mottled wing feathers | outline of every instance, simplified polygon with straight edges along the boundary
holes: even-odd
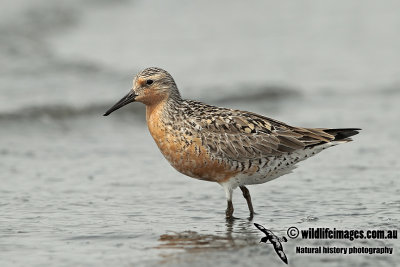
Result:
[[[199,102],[186,100],[188,102],[187,106],[188,120],[198,131],[204,146],[208,148],[209,152],[216,157],[226,158],[233,160],[257,159],[280,155],[302,149],[307,146],[310,146],[334,140],[334,136],[326,132],[322,129],[311,129],[292,127],[282,122],[258,115],[254,113],[211,106]]]
[[[229,114],[219,114],[211,119],[200,121],[202,141],[205,146],[209,147],[211,153],[217,156],[234,160],[247,159],[254,159],[272,156],[276,156],[302,148],[306,145],[297,139],[303,135],[297,134],[288,128],[280,124],[275,126],[274,121],[262,120],[258,117],[256,121],[248,114],[236,111],[230,111]]]
[[[233,160],[244,159],[251,159],[264,157],[268,156],[279,155],[283,152],[278,150],[279,146],[279,139],[275,138],[266,138],[264,134],[253,134],[239,133],[235,134],[229,133],[220,133],[209,131],[205,131],[201,134],[203,145],[208,147],[210,152],[216,156],[224,158],[228,158]]]
[[[254,113],[212,106],[196,101],[186,100],[184,113],[189,117],[184,120],[189,122],[197,131],[197,135],[201,138],[202,143],[209,151],[214,156],[226,159],[236,160],[257,159],[281,155],[285,153],[293,152],[300,149],[338,140],[351,141],[348,137],[358,133],[356,129],[338,129],[306,128],[294,127],[279,121],[259,115]]]

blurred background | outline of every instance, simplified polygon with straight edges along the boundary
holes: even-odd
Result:
[[[400,3],[396,1],[206,1],[198,2],[176,1],[93,1],[14,0],[0,3],[0,18],[0,266],[42,266],[49,263],[55,266],[108,266],[205,265],[240,266],[260,264],[282,265],[271,246],[258,244],[261,234],[251,223],[258,222],[282,236],[291,225],[305,230],[309,227],[333,227],[347,229],[396,229],[400,223],[399,151],[400,79]],[[150,65],[164,68],[172,74],[183,96],[216,105],[253,111],[297,126],[312,127],[359,127],[364,129],[351,143],[333,148],[301,164],[295,172],[266,184],[249,187],[257,215],[252,222],[247,219],[247,206],[239,191],[234,194],[235,214],[239,219],[227,224],[224,219],[225,197],[220,185],[194,180],[177,173],[162,157],[147,130],[143,106],[136,102],[107,117],[101,115],[113,104],[129,91],[135,73]],[[296,266],[395,265],[400,260],[398,240],[328,241],[289,240],[284,246],[289,262]],[[396,255],[297,255],[295,246],[315,247],[321,245],[337,246],[394,247]]]

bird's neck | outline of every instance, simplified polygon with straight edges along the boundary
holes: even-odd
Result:
[[[148,128],[151,135],[162,152],[165,156],[166,151],[171,149],[163,145],[168,138],[168,135],[170,135],[172,126],[177,120],[176,111],[179,110],[174,108],[180,103],[176,103],[167,101],[162,101],[156,104],[146,106],[146,119]]]
[[[169,98],[167,98],[160,101],[150,104],[146,105],[146,120],[149,128],[151,123],[159,123],[168,116],[173,109],[180,105],[181,99]]]

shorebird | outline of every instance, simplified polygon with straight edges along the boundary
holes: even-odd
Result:
[[[310,157],[331,146],[352,141],[349,137],[358,134],[358,128],[335,129],[294,127],[279,121],[251,112],[213,106],[201,102],[183,99],[172,76],[166,71],[160,68],[152,67],[145,69],[136,75],[133,81],[133,86],[129,93],[108,110],[103,116],[107,116],[114,111],[132,102],[140,102],[146,105],[146,120],[149,131],[161,152],[168,161],[177,171],[194,178],[218,183],[224,188],[227,201],[226,218],[233,218],[232,192],[239,186],[247,203],[251,217],[255,215],[249,191],[245,185],[265,183],[290,172],[295,168],[297,163]]]

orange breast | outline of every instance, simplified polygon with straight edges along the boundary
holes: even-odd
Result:
[[[195,178],[209,181],[222,182],[227,180],[238,173],[238,171],[233,171],[227,163],[212,159],[205,148],[202,146],[200,138],[187,135],[178,130],[174,130],[172,126],[167,122],[165,122],[161,119],[162,113],[161,107],[147,107],[147,122],[149,130],[158,147],[164,156],[175,169],[184,174]]]

